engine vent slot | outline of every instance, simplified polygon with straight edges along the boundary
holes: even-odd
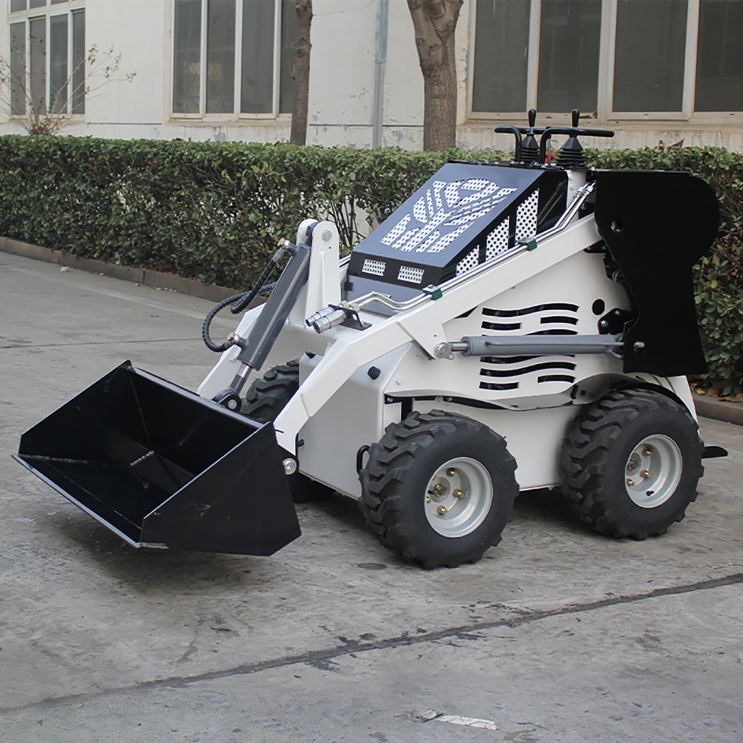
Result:
[[[545,311],[563,311],[577,313],[579,306],[571,303],[546,303],[539,305],[515,309],[503,309],[483,308],[482,312],[485,315],[500,317],[515,317]]]
[[[377,276],[383,276],[386,268],[386,262],[372,259],[365,259],[362,268],[362,272],[365,273]]]
[[[513,364],[531,361],[541,357],[533,356],[514,356],[512,357],[482,357],[481,360],[483,363],[496,364]]]
[[[413,283],[420,284],[423,277],[424,271],[423,269],[404,265],[400,267],[398,275],[398,280]]]
[[[519,382],[503,383],[497,383],[485,382],[481,381],[479,385],[479,389],[485,389],[489,390],[502,391],[518,389],[519,385]]]
[[[552,382],[573,383],[575,382],[575,376],[571,375],[557,374],[547,375],[539,376],[537,380],[538,383]]]
[[[551,328],[551,329],[542,330],[527,334],[529,335],[577,335],[578,331],[574,329]]]
[[[494,369],[484,368],[479,371],[482,376],[501,377],[510,377],[519,376],[539,371],[562,370],[574,371],[576,367],[575,362],[543,362],[515,369],[511,368],[507,369]]]
[[[569,324],[576,325],[578,321],[577,317],[571,316],[547,316],[540,319],[540,324]]]
[[[521,323],[505,323],[483,322],[481,325],[483,329],[491,330],[504,331],[510,331],[519,330],[521,327]]]

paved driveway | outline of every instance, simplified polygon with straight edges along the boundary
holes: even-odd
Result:
[[[9,742],[166,741],[230,742],[259,741],[740,741],[743,735],[743,429],[703,419],[705,440],[731,449],[729,459],[709,461],[698,500],[683,523],[662,538],[639,542],[606,540],[587,531],[569,517],[557,498],[543,493],[523,495],[501,545],[475,566],[427,572],[397,562],[364,528],[353,503],[340,499],[299,508],[304,536],[271,558],[133,551],[11,461],[19,433],[124,359],[194,388],[215,358],[200,343],[200,320],[208,306],[206,302],[0,253],[0,380],[0,740]]]

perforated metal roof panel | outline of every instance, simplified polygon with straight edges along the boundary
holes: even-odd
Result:
[[[354,249],[349,267],[349,276],[353,285],[351,297],[380,284],[397,286],[401,289],[390,293],[404,295],[430,284],[436,284],[457,273],[466,271],[492,256],[495,244],[507,250],[517,240],[529,238],[536,233],[540,213],[547,202],[556,218],[564,210],[567,175],[562,169],[451,162],[446,164]]]

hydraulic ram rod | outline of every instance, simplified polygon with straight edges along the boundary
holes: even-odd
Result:
[[[460,352],[464,356],[489,356],[548,355],[612,353],[617,355],[621,350],[623,343],[620,335],[576,335],[574,336],[528,336],[512,337],[490,336],[465,336],[460,341],[448,342],[449,352]]]

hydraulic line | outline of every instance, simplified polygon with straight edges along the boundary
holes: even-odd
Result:
[[[266,285],[269,278],[284,255],[292,250],[287,246],[279,249],[267,262],[253,287],[249,290],[232,295],[215,304],[208,312],[202,324],[202,339],[207,348],[215,353],[222,353],[235,343],[231,338],[222,343],[215,343],[210,334],[210,326],[217,314],[226,307],[231,305],[231,314],[238,314],[244,311],[261,292],[273,287],[275,284]]]

